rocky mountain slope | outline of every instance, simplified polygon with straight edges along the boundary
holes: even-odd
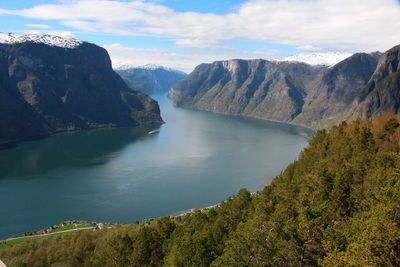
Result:
[[[360,93],[362,89],[366,84],[375,70],[381,53],[373,53],[369,54],[361,53],[357,53],[333,66],[323,71],[320,76],[315,79],[313,84],[308,88],[301,114],[294,119],[293,123],[306,125],[313,128],[324,128],[338,123],[348,117],[344,112],[351,107],[354,100]]]
[[[400,113],[400,45],[398,45],[389,50],[381,57],[377,67],[367,84],[358,95],[348,115],[349,119],[354,119],[358,117],[374,117],[389,111],[396,113]]]
[[[138,67],[128,66],[122,66],[115,69],[115,70],[122,78],[127,84],[131,88],[142,92],[148,94],[161,93],[168,92],[169,89],[180,80],[187,76],[187,74],[183,72],[159,66],[151,65],[147,65]]]
[[[107,52],[102,48],[95,45],[77,40],[51,36],[29,35],[1,34],[0,43],[0,143],[33,139],[49,135],[56,132],[101,127],[124,126],[134,126],[145,123],[161,122],[158,104],[146,95],[128,88],[121,78],[111,69],[111,62]]]
[[[218,61],[210,64],[201,64],[187,77],[174,86],[169,93],[175,104],[180,106],[227,114],[242,115],[297,124],[316,129],[332,126],[343,120],[352,120],[359,117],[371,117],[388,111],[399,112],[399,45],[382,55],[378,52],[368,54],[360,53],[354,54],[332,66],[318,64],[312,65],[295,61],[239,60]]]
[[[228,61],[221,61],[210,64],[201,64],[186,78],[182,80],[171,89],[170,94],[176,104],[183,106],[227,114],[243,115],[281,121],[290,121],[298,115],[304,103],[305,88],[314,76],[318,74],[319,69],[303,63],[270,62],[265,60],[230,60]],[[296,75],[291,75],[291,73],[296,73]]]

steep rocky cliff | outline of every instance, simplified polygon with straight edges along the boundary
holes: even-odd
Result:
[[[311,87],[307,88],[307,94],[301,114],[293,120],[293,123],[306,125],[313,128],[322,128],[336,124],[345,119],[345,112],[351,107],[354,100],[361,92],[363,87],[367,84],[376,67],[381,53],[375,53],[367,54],[365,53],[357,53],[331,67],[324,70],[319,76],[315,77]]]
[[[328,127],[345,120],[349,121],[363,117],[371,118],[389,111],[400,114],[400,46],[396,46],[384,53],[357,53],[331,66],[321,65],[311,65],[299,62],[256,60],[243,60],[237,59],[225,61],[218,61],[211,64],[201,64],[187,77],[180,81],[170,90],[169,95],[177,106],[192,108],[227,114],[241,115],[298,124],[315,129]]]
[[[114,70],[117,72],[130,88],[140,91],[147,94],[163,93],[167,92],[172,86],[182,79],[188,75],[183,72],[159,66],[151,65],[146,65],[141,67],[123,66]]]
[[[299,62],[272,61],[262,60],[238,60],[218,61],[211,64],[201,64],[187,77],[182,80],[171,89],[169,94],[176,105],[186,107],[227,114],[242,115],[259,118],[299,124],[315,129],[330,126],[348,117],[348,112],[351,108],[356,98],[363,94],[365,87],[376,69],[381,54],[377,52],[369,54],[363,53],[355,54],[332,66],[312,65]]]
[[[0,43],[0,143],[38,138],[62,131],[85,129],[100,127],[125,126],[134,126],[145,123],[161,122],[158,104],[146,95],[128,88],[121,78],[111,69],[111,62],[107,52],[102,48],[92,44],[75,40],[65,40],[59,37],[34,35],[25,36],[21,35],[1,34]]]
[[[282,121],[290,121],[299,114],[304,103],[305,87],[320,70],[303,63],[270,62],[265,60],[230,60],[228,61],[220,61],[209,64],[201,64],[186,78],[182,80],[171,89],[170,95],[178,106],[183,106],[227,114],[244,115]],[[295,72],[297,75],[290,75]]]
[[[348,115],[350,120],[360,117],[373,117],[388,112],[400,113],[400,45],[398,45],[389,50],[381,56],[377,67],[375,71],[366,86],[363,87],[360,93],[357,97]]]

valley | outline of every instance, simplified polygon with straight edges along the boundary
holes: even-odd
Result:
[[[292,161],[305,146],[312,132],[308,129],[283,124],[216,114],[173,107],[171,102],[165,94],[153,96],[161,106],[161,114],[166,123],[161,126],[155,125],[109,129],[102,129],[58,134],[41,140],[21,143],[15,148],[0,151],[0,216],[2,220],[0,227],[0,239],[20,233],[42,228],[68,220],[80,220],[123,223],[133,223],[138,220],[176,214],[188,210],[213,205],[245,187],[253,191],[259,190]],[[156,129],[161,130],[153,134],[147,134]]]
[[[127,267],[248,267],[284,266],[293,267],[331,267],[400,266],[400,19],[400,2],[392,0],[273,0],[196,1],[192,0],[128,0],[16,1],[6,0],[0,2],[0,267]]]

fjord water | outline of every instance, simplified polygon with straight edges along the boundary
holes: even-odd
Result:
[[[0,239],[22,232],[40,229],[66,220],[77,219],[125,223],[133,223],[137,220],[174,214],[196,207],[212,205],[234,194],[243,187],[251,191],[259,190],[296,158],[305,145],[311,132],[306,129],[290,125],[216,114],[173,107],[166,95],[154,96],[159,102],[165,124],[160,127],[149,127],[104,129],[58,134],[50,138],[19,144],[16,148],[0,151]],[[152,134],[148,132],[160,128],[159,132]]]

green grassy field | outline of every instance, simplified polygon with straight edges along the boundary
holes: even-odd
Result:
[[[87,222],[83,221],[79,221],[75,223],[68,223],[64,226],[61,226],[62,224],[57,225],[58,227],[52,231],[53,234],[51,234],[47,236],[34,236],[37,235],[41,235],[43,230],[39,231],[38,231],[32,235],[28,236],[17,237],[16,239],[8,240],[4,240],[0,241],[0,249],[11,247],[15,245],[19,244],[27,240],[31,239],[46,238],[50,238],[54,235],[63,234],[67,234],[71,232],[64,232],[62,231],[73,230],[77,230],[81,229],[83,230],[81,231],[89,230],[93,230],[91,229],[83,229],[81,228],[85,228],[89,227],[94,226]]]
[[[69,230],[84,228],[92,226],[93,225],[86,223],[88,222],[79,222],[75,224],[70,224],[63,226],[61,226],[53,230],[53,232],[59,232]]]
[[[30,239],[30,237],[23,237],[25,238],[20,238],[8,241],[1,241],[0,244],[0,249],[1,249],[5,248],[10,247],[23,242],[27,240],[28,239]]]

